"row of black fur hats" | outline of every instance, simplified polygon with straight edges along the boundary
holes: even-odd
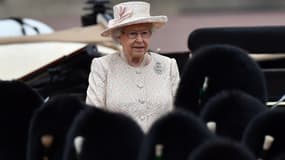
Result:
[[[96,159],[101,160],[122,159],[131,160],[136,159],[141,160],[162,159],[166,160],[183,159],[189,159],[194,160],[218,158],[221,159],[240,159],[247,160],[259,158],[270,159],[278,158],[284,156],[282,151],[284,142],[282,138],[283,133],[277,130],[283,127],[278,128],[274,127],[284,116],[285,110],[276,109],[264,112],[255,118],[247,128],[242,140],[238,142],[213,133],[199,117],[185,110],[177,109],[157,120],[152,126],[148,133],[144,134],[140,127],[130,118],[124,115],[117,113],[113,113],[93,107],[88,107],[81,111],[75,117],[70,129],[68,132],[61,130],[53,130],[57,132],[49,134],[55,136],[62,132],[67,136],[59,141],[54,140],[50,146],[55,147],[48,152],[40,151],[36,148],[44,148],[41,146],[33,146],[34,153],[30,152],[29,154],[33,154],[42,156],[48,159],[59,159],[62,155],[64,160],[87,160]],[[278,142],[276,143],[271,141],[264,143],[264,139],[269,136]],[[34,136],[34,140],[40,141],[42,138]],[[53,127],[63,127],[55,124]],[[268,115],[271,120],[267,119]],[[65,140],[67,142],[59,142]],[[49,151],[47,146],[46,151]]]
[[[96,159],[132,159],[147,160],[159,158],[167,160],[182,159],[211,159],[214,157],[221,159],[254,159],[258,158],[269,159],[273,159],[277,157],[283,156],[282,149],[282,139],[279,139],[277,143],[264,142],[264,138],[271,135],[276,141],[283,132],[275,131],[268,129],[255,139],[256,135],[264,127],[254,126],[255,121],[252,121],[254,127],[248,127],[243,137],[242,143],[218,136],[209,130],[206,125],[195,115],[183,110],[176,110],[162,117],[155,122],[148,133],[145,135],[132,119],[120,114],[107,112],[96,108],[90,108],[80,113],[76,120],[69,134],[64,157],[65,160],[72,159],[79,159],[83,160]],[[257,117],[268,114],[278,116],[273,113],[280,113],[277,109],[264,112]],[[107,123],[102,123],[103,119]],[[269,127],[273,124],[269,122]],[[248,138],[249,133],[251,133],[250,137]],[[268,123],[267,120],[264,124]],[[254,132],[252,134],[250,130]],[[276,121],[281,119],[276,119]],[[267,147],[262,146],[267,145]]]

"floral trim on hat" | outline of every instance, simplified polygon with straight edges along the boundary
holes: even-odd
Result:
[[[133,10],[130,8],[123,6],[119,6],[118,17],[115,19],[110,20],[109,24],[107,25],[110,27],[117,23],[120,23],[126,19],[131,17],[133,13]]]

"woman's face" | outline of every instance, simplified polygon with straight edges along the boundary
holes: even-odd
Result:
[[[144,23],[142,24],[136,24],[124,27],[123,29],[122,27],[122,33],[119,38],[119,41],[122,46],[126,57],[131,58],[139,58],[143,57],[146,52],[148,51],[149,47],[150,38],[152,33],[151,32],[152,25],[148,23]]]

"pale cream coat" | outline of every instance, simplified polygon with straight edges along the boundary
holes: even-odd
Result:
[[[173,100],[180,79],[177,64],[175,60],[155,53],[150,53],[150,63],[143,67],[133,67],[127,64],[122,57],[118,54],[107,55],[99,58],[96,58],[92,61],[91,70],[89,77],[89,85],[87,92],[86,103],[94,106],[103,108],[112,111],[124,113],[132,117],[142,128],[146,132],[154,121],[162,115],[172,110],[173,108]]]

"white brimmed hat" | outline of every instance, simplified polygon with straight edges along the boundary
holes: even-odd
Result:
[[[152,23],[154,28],[157,29],[163,26],[167,21],[167,16],[150,16],[150,4],[146,2],[134,1],[130,2],[126,2],[120,3],[114,6],[113,9],[114,19],[110,20],[108,23],[107,29],[104,30],[100,35],[106,37],[111,35],[112,31],[117,28],[134,24],[145,23]]]

